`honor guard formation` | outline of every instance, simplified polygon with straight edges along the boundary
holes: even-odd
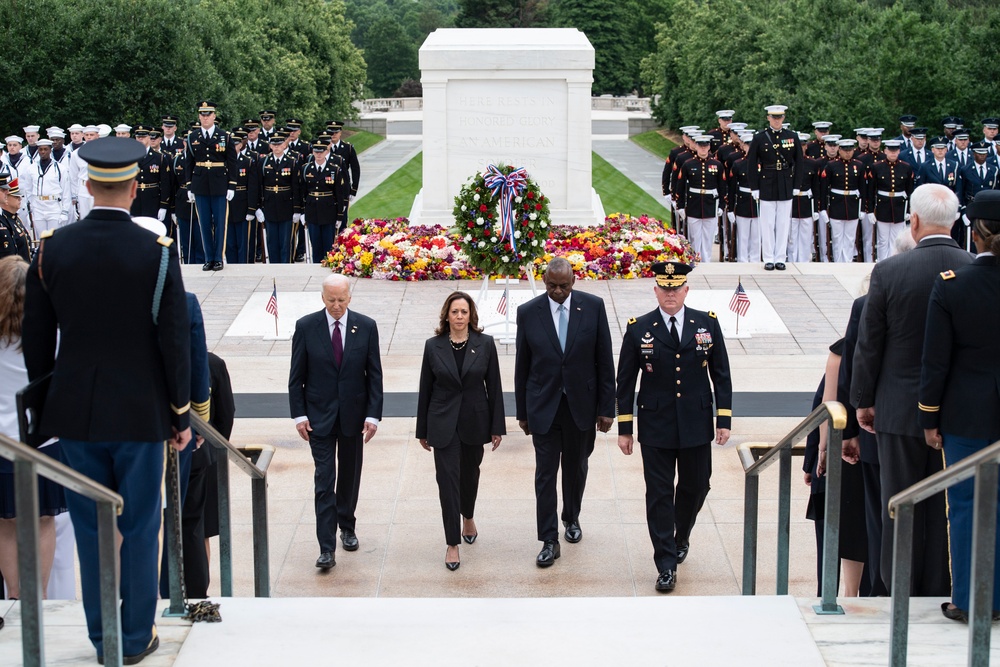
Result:
[[[899,136],[883,141],[884,128],[860,127],[853,130],[854,138],[831,133],[832,122],[813,121],[814,139],[807,133],[793,131],[785,121],[786,105],[765,106],[767,126],[761,130],[748,129],[746,123],[733,122],[734,110],[717,110],[718,126],[707,132],[696,126],[681,126],[683,142],[669,153],[663,170],[662,193],[668,199],[673,225],[688,238],[703,263],[712,261],[713,241],[719,241],[719,261],[763,262],[766,270],[785,270],[787,262],[874,262],[893,256],[895,241],[910,223],[909,200],[914,188],[925,183],[941,183],[957,194],[960,204],[959,216],[950,234],[964,249],[974,251],[966,208],[980,191],[998,188],[998,116],[981,120],[981,138],[976,142],[960,117],[948,116],[942,120],[942,135],[928,137],[929,128],[917,126],[917,116],[904,115],[899,118]]]
[[[38,124],[23,127],[23,137],[15,134],[5,137],[6,150],[0,157],[0,174],[9,203],[3,203],[1,256],[20,254],[20,248],[36,246],[44,233],[85,218],[94,204],[88,188],[88,166],[78,150],[87,143],[108,136],[133,138],[146,149],[138,164],[137,193],[130,210],[133,216],[155,218],[167,227],[167,236],[175,240],[182,263],[201,264],[204,271],[218,271],[227,263],[262,263],[321,262],[332,246],[334,238],[347,225],[350,203],[357,193],[361,169],[354,145],[342,140],[343,121],[327,120],[324,131],[310,143],[301,138],[302,119],[290,117],[279,127],[274,109],[267,109],[227,130],[218,125],[215,103],[204,99],[197,105],[197,120],[186,127],[177,115],[163,115],[156,125],[72,125],[66,130],[53,126],[43,132]]]

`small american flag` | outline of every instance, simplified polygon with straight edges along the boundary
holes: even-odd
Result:
[[[497,307],[497,312],[502,315],[507,315],[508,293],[509,288],[505,286],[504,292],[502,294]]]
[[[277,319],[278,315],[276,286],[276,284],[273,289],[272,294],[269,299],[266,306],[266,311],[271,314]]]
[[[740,281],[729,305],[730,310],[737,313],[740,316],[745,316],[750,304],[750,300],[743,287]]]

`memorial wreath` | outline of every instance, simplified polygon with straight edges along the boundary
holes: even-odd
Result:
[[[550,229],[549,202],[523,168],[490,164],[485,171],[476,173],[462,188],[455,200],[454,214],[455,227],[450,231],[458,237],[459,246],[468,259],[469,265],[483,275],[519,277],[524,266],[533,263],[545,254],[545,242]]]

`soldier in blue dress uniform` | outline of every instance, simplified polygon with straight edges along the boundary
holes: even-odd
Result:
[[[247,132],[242,128],[236,128],[231,133],[235,146],[235,155],[231,170],[234,193],[234,197],[229,204],[228,217],[228,227],[226,237],[226,262],[231,263],[252,263],[253,257],[250,250],[251,231],[256,232],[252,225],[260,199],[259,174],[256,168],[256,160],[244,150],[247,139]]]
[[[303,202],[303,224],[308,225],[314,263],[319,263],[332,248],[338,229],[338,222],[342,207],[341,194],[345,177],[339,165],[331,159],[330,146],[328,140],[318,140],[312,146],[313,160],[302,167],[300,191]]]
[[[209,101],[203,101],[198,105],[200,128],[188,134],[185,149],[190,159],[189,199],[194,201],[197,210],[205,258],[204,271],[222,270],[227,204],[235,195],[234,184],[229,171],[235,156],[232,139],[228,133],[216,125],[216,105]]]
[[[617,377],[618,445],[625,455],[632,454],[634,418],[639,424],[638,433],[646,490],[646,515],[658,575],[655,590],[668,593],[676,587],[678,565],[686,559],[690,545],[689,538],[698,513],[707,497],[711,472],[711,442],[722,445],[729,439],[732,415],[732,387],[729,364],[721,328],[714,313],[685,308],[684,302],[688,291],[687,275],[694,267],[679,262],[660,262],[653,265],[658,308],[642,316],[629,320],[621,348]],[[641,375],[637,413],[633,413],[637,375]],[[713,390],[717,416],[713,425]]]
[[[182,451],[190,439],[189,418],[190,366],[189,317],[175,244],[167,237],[159,237],[133,223],[129,212],[144,147],[133,139],[105,138],[86,143],[79,151],[88,165],[89,187],[96,206],[82,221],[45,234],[27,277],[23,333],[24,358],[31,381],[52,374],[40,426],[41,432],[60,438],[63,458],[69,466],[123,496],[124,506],[116,524],[121,538],[121,648],[126,664],[135,664],[159,646],[155,626],[165,442]],[[67,501],[77,540],[84,608],[89,634],[101,663],[121,664],[122,655],[105,656],[101,621],[97,522],[94,502],[67,490]],[[114,285],[114,298],[79,298],[104,294]],[[114,262],[94,261],[101,256],[116,257]]]
[[[278,132],[271,136],[270,141],[272,152],[262,158],[258,164],[262,194],[262,203],[256,214],[258,221],[265,225],[268,257],[271,263],[291,263],[295,231],[293,225],[300,222],[301,214],[300,198],[298,192],[300,184],[296,159],[284,150],[285,136]]]

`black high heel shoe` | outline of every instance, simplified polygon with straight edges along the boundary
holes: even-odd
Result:
[[[462,537],[465,542],[470,545],[474,543],[478,537],[478,533],[476,533],[471,535],[467,535],[463,534]]]
[[[460,561],[450,562],[445,560],[445,564],[449,571],[456,571],[460,565]],[[447,549],[446,551],[446,558],[447,560]]]

